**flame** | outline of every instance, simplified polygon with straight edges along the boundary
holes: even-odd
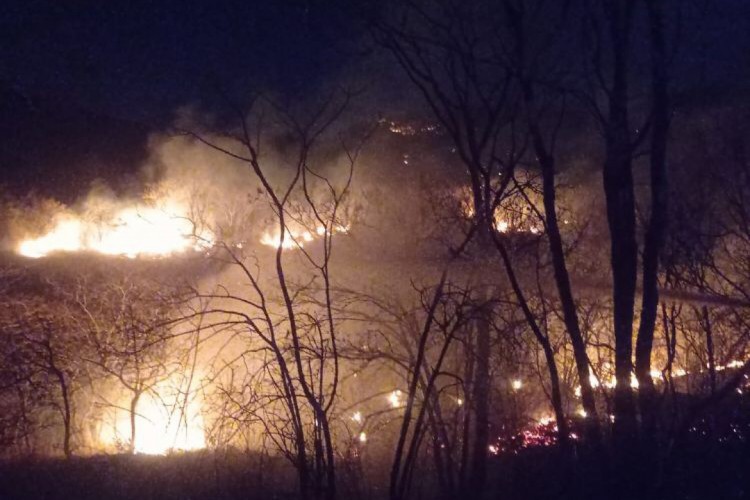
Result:
[[[189,401],[184,411],[175,410],[177,396],[169,398],[168,394],[173,390],[164,383],[156,386],[153,392],[142,396],[136,408],[136,434],[133,452],[141,454],[162,455],[172,451],[187,451],[206,448],[203,417],[200,403],[194,398]],[[130,413],[118,408],[110,425],[102,427],[98,440],[105,446],[117,447],[130,442]]]
[[[534,235],[540,235],[543,231],[543,224],[528,208],[526,198],[520,199],[508,199],[505,203],[495,207],[492,215],[494,228],[497,232],[505,234],[516,233],[528,233]],[[473,219],[475,215],[475,211],[470,188],[466,187],[459,189],[456,195],[458,198],[458,207],[462,215],[467,219]],[[567,219],[564,223],[568,223]]]
[[[17,247],[17,253],[32,258],[41,258],[55,252],[91,251],[108,255],[119,255],[133,258],[141,255],[150,256],[164,256],[192,249],[199,250],[210,245],[212,240],[211,235],[206,231],[196,235],[194,223],[186,216],[189,212],[186,207],[172,200],[167,200],[155,206],[137,204],[116,210],[105,220],[90,221],[74,214],[59,214],[51,230],[42,236],[21,241]]]
[[[282,242],[280,231],[267,231],[261,236],[260,243],[263,245],[275,248],[283,247],[285,249],[303,248],[306,244],[314,241],[319,237],[325,236],[327,232],[334,234],[340,233],[347,234],[350,229],[350,225],[339,224],[327,227],[318,224],[314,233],[304,228],[296,229],[287,228],[284,233],[284,238]]]
[[[538,418],[538,420],[541,425],[545,425],[545,426],[553,422],[556,420],[554,416],[545,414]]]

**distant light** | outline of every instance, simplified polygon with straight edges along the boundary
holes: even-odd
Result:
[[[548,415],[543,415],[539,420],[540,424],[544,425],[545,426],[555,421],[555,417]]]
[[[358,439],[360,443],[365,443],[367,440],[367,436],[365,432],[360,432]]]
[[[521,389],[523,385],[523,383],[521,379],[516,379],[512,381],[512,389],[515,391],[517,391]]]
[[[599,386],[599,380],[594,373],[590,370],[589,373],[589,383],[592,388],[595,388]]]
[[[362,421],[362,415],[360,411],[358,411],[354,413],[351,418],[352,420],[358,423],[361,423]]]
[[[401,399],[402,392],[398,389],[393,391],[389,394],[387,398],[392,408],[397,408],[401,406],[402,406]]]

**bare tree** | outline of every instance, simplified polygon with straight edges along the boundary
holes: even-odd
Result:
[[[72,324],[66,321],[56,308],[60,304],[48,295],[51,304],[46,304],[33,297],[23,297],[16,295],[12,300],[4,302],[3,321],[2,329],[5,336],[4,363],[11,371],[6,379],[7,386],[3,389],[12,389],[18,399],[22,429],[25,439],[32,433],[31,420],[41,418],[39,414],[34,418],[33,413],[45,407],[51,407],[59,416],[63,429],[62,450],[66,457],[72,457],[74,450],[73,441],[76,415],[75,400],[85,382],[86,372],[78,355],[80,351],[79,344],[81,340]]]
[[[70,316],[83,334],[92,353],[84,360],[96,367],[106,380],[114,380],[118,386],[128,393],[128,404],[123,409],[117,401],[111,401],[103,394],[95,395],[103,406],[118,410],[125,410],[129,416],[130,430],[128,449],[131,453],[136,451],[139,404],[144,396],[154,391],[158,384],[168,379],[174,371],[177,359],[168,357],[167,342],[172,332],[168,329],[171,302],[147,284],[125,275],[124,279],[98,282],[83,279],[79,281],[70,301]]]
[[[331,266],[335,237],[349,230],[344,205],[352,180],[353,170],[363,143],[362,136],[350,145],[344,137],[338,138],[343,158],[343,172],[330,173],[318,165],[318,143],[347,108],[349,94],[334,93],[323,100],[319,108],[303,119],[297,118],[290,110],[266,98],[258,98],[248,110],[233,107],[238,117],[237,127],[230,133],[239,151],[200,134],[190,133],[198,141],[245,164],[258,187],[260,205],[266,212],[272,228],[263,241],[272,247],[273,258],[267,264],[262,250],[251,251],[222,236],[218,229],[215,257],[239,273],[246,287],[242,291],[220,284],[214,291],[195,289],[195,297],[212,301],[206,311],[206,328],[225,329],[248,340],[250,347],[236,358],[240,362],[247,354],[262,355],[262,363],[248,371],[242,385],[259,388],[236,399],[234,406],[249,421],[259,422],[279,450],[287,456],[298,472],[301,496],[336,498],[335,444],[332,427],[332,416],[340,384],[338,322],[334,315]],[[283,169],[273,170],[272,162],[261,148],[264,141],[272,139],[272,132],[284,136],[291,152]],[[270,277],[261,274],[266,265],[274,271]],[[222,371],[232,371],[227,365]]]

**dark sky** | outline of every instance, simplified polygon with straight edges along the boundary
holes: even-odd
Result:
[[[302,92],[338,75],[352,58],[354,43],[359,35],[351,19],[337,1],[296,0],[230,1],[73,1],[5,0],[0,7],[0,78],[32,93],[49,95],[94,109],[137,119],[161,118],[176,106],[205,98],[215,85],[230,86],[237,90],[253,86],[291,94]]]
[[[370,114],[412,114],[422,103],[397,67],[384,55],[367,51],[362,44],[364,34],[352,9],[360,1],[387,13],[388,0],[153,0],[0,0],[0,184],[19,186],[21,191],[38,187],[42,178],[51,186],[56,197],[71,193],[90,179],[133,169],[139,163],[149,131],[160,130],[172,123],[176,110],[185,105],[199,106],[201,110],[219,111],[221,89],[239,100],[253,90],[272,91],[294,99],[306,99],[330,84],[346,81],[368,86],[368,94],[357,103]],[[750,0],[673,0],[688,5],[681,34],[680,67],[675,69],[675,82],[687,95],[734,100],[736,95],[750,96]],[[24,94],[35,106],[24,105]]]
[[[239,94],[252,87],[295,95],[313,92],[320,84],[336,80],[342,73],[351,72],[352,61],[362,60],[357,42],[363,38],[362,30],[351,13],[358,0],[149,0],[1,0],[0,5],[0,80],[35,94],[42,94],[114,115],[141,120],[162,120],[178,105],[211,99],[219,85]],[[694,59],[681,79],[696,77],[726,81],[747,77],[750,64],[750,0],[690,0],[682,39],[688,53],[684,60]]]

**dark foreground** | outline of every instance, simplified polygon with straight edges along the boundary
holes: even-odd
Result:
[[[197,452],[167,456],[138,456],[114,455],[70,459],[33,459],[0,463],[0,499],[82,499],[195,499],[295,499],[294,478],[284,463],[240,453]],[[635,470],[625,474],[625,481],[616,485],[603,469],[601,461],[578,460],[562,464],[551,448],[527,450],[517,455],[509,455],[493,459],[490,482],[483,498],[503,500],[560,499],[685,499],[750,499],[750,447],[744,442],[730,446],[698,446],[672,453],[656,471]],[[339,494],[342,499],[385,499],[384,489],[371,485],[346,485]],[[446,498],[438,493],[415,493],[414,498]],[[418,483],[429,490],[430,478],[422,478]]]

